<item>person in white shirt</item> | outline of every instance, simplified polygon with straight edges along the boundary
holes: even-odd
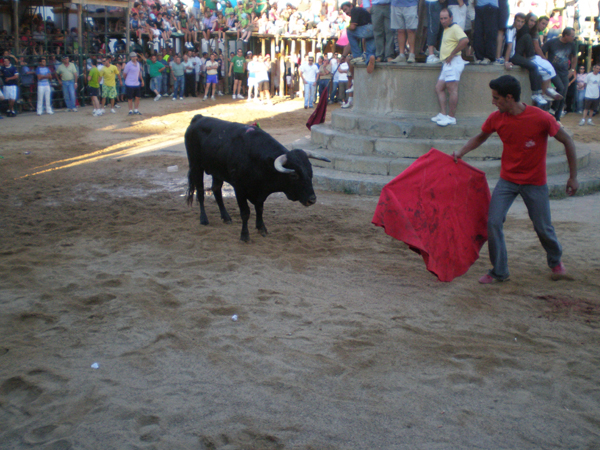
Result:
[[[338,78],[338,90],[337,101],[344,103],[346,99],[346,90],[348,87],[348,73],[350,69],[349,65],[347,61],[348,58],[342,59],[343,62],[340,64],[336,74]],[[335,75],[334,77],[334,85],[335,83]]]
[[[600,64],[593,65],[593,71],[586,76],[585,83],[584,106],[583,117],[578,125],[583,126],[585,123],[586,116],[588,116],[587,125],[594,125],[592,118],[594,111],[598,109],[600,98]]]
[[[339,64],[335,54],[329,54],[329,60],[331,67],[331,73],[333,74],[332,81],[333,84],[331,89],[329,103],[337,102],[336,95],[339,84],[339,73],[338,68]]]
[[[304,107],[305,109],[314,107],[313,102],[315,91],[316,80],[318,72],[318,68],[314,62],[314,56],[310,55],[308,57],[308,62],[303,63],[300,67],[299,72],[302,80],[304,84]]]
[[[205,96],[204,96],[203,100],[207,100],[208,96],[211,92],[211,86],[212,88],[212,94],[211,99],[214,100],[218,82],[218,72],[219,64],[216,60],[216,53],[211,53],[210,60],[206,62],[206,70],[207,76]]]

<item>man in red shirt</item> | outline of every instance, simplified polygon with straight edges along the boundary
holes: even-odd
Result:
[[[574,195],[578,188],[575,144],[570,137],[551,115],[540,109],[520,102],[521,87],[517,79],[507,74],[490,82],[492,93],[492,102],[499,110],[490,115],[482,127],[482,131],[468,141],[458,153],[454,153],[455,160],[482,145],[494,131],[498,134],[503,144],[500,179],[495,188],[491,199],[488,216],[488,247],[493,268],[478,280],[481,284],[487,284],[508,279],[509,275],[506,246],[504,241],[503,226],[508,211],[517,195],[521,195],[527,208],[535,230],[547,254],[547,262],[552,271],[552,279],[558,279],[567,274],[561,261],[562,251],[551,222],[548,188],[546,182],[546,157],[548,136],[552,136],[564,145],[570,173],[566,186],[566,191],[569,196]]]

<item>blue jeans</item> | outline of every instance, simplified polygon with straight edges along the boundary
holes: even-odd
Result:
[[[62,85],[64,100],[68,109],[73,109],[76,107],[75,98],[75,91],[74,80],[69,81],[62,81]]]
[[[488,213],[488,241],[489,255],[493,268],[488,272],[492,277],[499,280],[506,280],[509,276],[506,248],[503,231],[503,226],[508,211],[517,195],[521,195],[527,208],[529,215],[542,246],[546,250],[548,266],[552,268],[561,263],[562,249],[551,223],[551,216],[547,185],[540,186],[532,185],[519,185],[500,178],[493,192]]]
[[[353,30],[347,29],[347,35],[351,48],[352,54],[354,58],[359,57],[363,54],[360,47],[361,42],[363,38],[366,40],[365,59],[368,61],[371,55],[375,55],[376,50],[372,23],[366,25],[360,26]]]
[[[427,37],[426,41],[427,46],[438,46],[439,40],[440,14],[442,6],[438,0],[433,2],[426,2],[428,15],[427,18]]]
[[[581,90],[578,90],[577,93],[577,112],[580,113],[583,111],[584,107],[585,89]]]
[[[332,85],[330,95],[330,101],[332,102],[336,101],[336,96],[339,84],[339,82],[332,82]]]
[[[305,107],[309,106],[312,107],[313,105],[313,101],[315,93],[315,82],[308,82],[304,84],[304,105]]]
[[[160,91],[162,95],[167,95],[169,92],[169,80],[170,74],[164,74],[166,75],[162,76],[162,85]]]
[[[174,98],[178,98],[176,97],[182,98],[184,94],[185,80],[184,76],[176,76],[175,78],[173,99]]]
[[[156,91],[161,92],[162,82],[162,76],[157,76],[159,77],[152,77],[150,80],[150,88],[152,91]]]
[[[325,79],[321,80],[321,78],[318,82],[318,87],[319,99],[320,99],[325,88],[329,85],[330,79]]]

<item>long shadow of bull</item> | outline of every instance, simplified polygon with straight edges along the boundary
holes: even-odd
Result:
[[[312,185],[312,168],[309,158],[331,162],[306,150],[295,150],[289,151],[267,133],[259,128],[197,115],[192,120],[185,134],[185,143],[189,163],[187,201],[190,207],[193,203],[194,191],[200,206],[200,224],[209,225],[204,205],[204,172],[212,176],[212,190],[224,223],[231,223],[231,219],[224,205],[221,191],[224,180],[233,186],[242,219],[241,241],[249,241],[248,221],[250,216],[248,201],[255,205],[256,217],[256,227],[263,236],[267,236],[267,230],[263,220],[263,210],[264,202],[270,194],[283,191],[289,200],[298,201],[305,206],[313,205],[317,200]]]

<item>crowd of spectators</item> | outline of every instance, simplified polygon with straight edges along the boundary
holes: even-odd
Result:
[[[193,6],[169,0],[147,0],[134,3],[130,11],[131,47],[140,66],[140,97],[152,96],[157,100],[169,94],[173,100],[195,95],[209,101],[227,93],[238,99],[247,95],[269,104],[273,90],[279,91],[280,67],[278,57],[286,58],[283,90],[293,96],[296,90],[303,90],[306,108],[312,107],[327,85],[330,102],[342,102],[344,107],[352,106],[352,75],[354,64],[366,63],[369,74],[380,62],[439,64],[442,33],[440,11],[447,6],[452,23],[462,29],[469,40],[460,56],[477,64],[503,64],[508,71],[514,63],[529,70],[534,100],[540,107],[554,101],[554,113],[559,121],[565,105],[570,110],[582,110],[579,91],[585,91],[585,83],[576,78],[576,48],[573,43],[577,33],[586,33],[585,18],[576,14],[540,16],[530,13],[521,25],[522,12],[534,6],[520,0],[509,7],[508,0],[426,0],[427,18],[423,33],[423,47],[416,49],[419,0],[363,0],[361,8],[348,3],[339,5],[336,0],[219,1],[194,1]],[[2,80],[8,105],[7,116],[15,116],[15,102],[26,109],[52,113],[52,104],[74,111],[88,99],[94,104],[93,96],[105,107],[105,99],[114,100],[113,113],[125,100],[127,87],[123,71],[131,56],[125,54],[126,44],[123,38],[106,39],[92,24],[85,25],[83,53],[95,55],[80,63],[77,29],[60,30],[51,19],[38,14],[23,22],[20,32],[20,55],[5,49],[2,59]],[[280,36],[304,36],[316,41],[312,51],[302,62],[298,55],[278,56],[247,54],[247,41],[256,33]],[[226,33],[234,33],[242,49],[240,54],[223,55]],[[0,45],[14,49],[13,37],[0,31]],[[109,29],[117,34],[125,29],[124,22],[119,19]],[[94,67],[105,76],[88,78]],[[569,47],[571,54],[562,60],[563,47]],[[102,72],[109,57],[111,73]],[[111,14],[118,13],[119,8],[111,8]]]

